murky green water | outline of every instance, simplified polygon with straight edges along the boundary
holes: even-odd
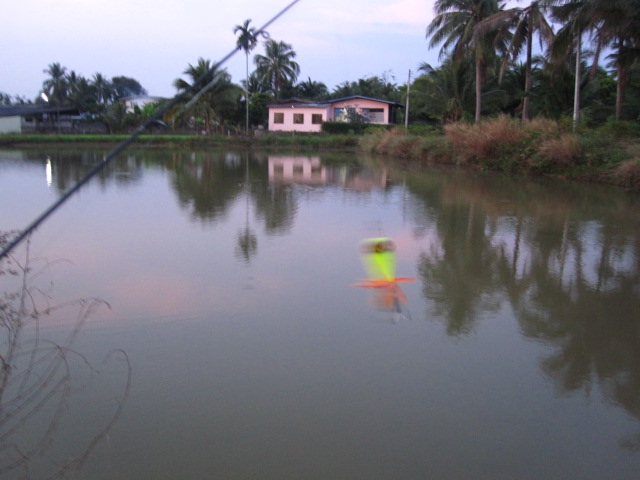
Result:
[[[30,255],[41,271],[44,257],[52,263],[33,279],[39,305],[95,296],[109,303],[92,311],[67,354],[71,389],[48,443],[37,451],[29,447],[56,418],[54,404],[45,404],[13,432],[0,422],[0,469],[33,451],[27,462],[3,474],[6,478],[43,477],[93,445],[75,478],[92,479],[637,479],[640,474],[640,199],[626,192],[599,186],[559,183],[445,169],[405,174],[353,156],[264,154],[240,152],[128,152],[50,218],[31,240]],[[31,152],[0,151],[0,230],[22,229],[100,158],[100,153]],[[401,314],[386,310],[375,290],[352,287],[364,274],[357,249],[362,238],[390,236],[397,244],[397,275],[418,279],[401,285],[408,302]],[[79,307],[70,306],[41,319],[39,338],[61,343],[75,325]],[[124,406],[109,434],[92,441]],[[12,291],[17,283],[3,275],[0,291]],[[25,331],[25,352],[34,332],[32,323]],[[132,376],[127,396],[128,365]]]

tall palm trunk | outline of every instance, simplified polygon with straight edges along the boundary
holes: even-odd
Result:
[[[580,99],[580,69],[581,47],[581,33],[579,30],[576,36],[576,54],[575,75],[574,98],[573,121],[573,131],[576,131],[579,119]]]
[[[527,36],[527,54],[526,59],[525,80],[525,84],[524,88],[525,94],[523,102],[522,120],[529,120],[530,98],[532,79],[532,39],[533,33],[531,28],[529,28]]]
[[[626,73],[625,69],[623,65],[622,57],[623,53],[623,46],[622,39],[620,39],[618,47],[617,75],[616,99],[615,112],[615,117],[616,121],[620,121],[622,117],[622,113],[625,82],[626,82]]]
[[[482,94],[483,65],[484,63],[481,58],[476,58],[476,87],[475,110],[475,121],[476,123],[480,122],[481,116]]]
[[[246,114],[246,133],[248,136],[249,130],[249,98],[248,85],[249,81],[248,72],[248,51],[245,51],[246,61],[246,79],[245,92]]]

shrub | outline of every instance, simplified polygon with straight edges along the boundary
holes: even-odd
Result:
[[[605,123],[605,124],[597,129],[597,133],[602,135],[609,136],[617,139],[624,138],[637,138],[640,134],[640,123],[636,122],[621,121],[617,121],[611,118]]]
[[[579,161],[581,152],[580,144],[576,136],[568,133],[563,133],[560,137],[544,139],[538,149],[536,167],[541,171],[545,171],[549,172],[557,170],[565,170],[576,165]]]
[[[505,169],[511,169],[512,165],[505,165],[505,161],[510,164],[518,157],[517,150],[528,135],[520,122],[502,116],[494,119],[471,125],[463,123],[450,124],[445,126],[445,134],[459,160],[464,163],[478,163],[492,168]]]
[[[409,125],[408,132],[413,135],[432,135],[437,133],[441,133],[440,129],[434,125],[424,124],[419,125]]]
[[[448,143],[443,135],[430,135],[420,139],[419,143],[415,146],[415,153],[418,158],[421,158],[434,163],[450,163],[452,156],[452,150],[450,144]]]
[[[629,188],[640,189],[640,158],[634,158],[632,159],[621,162],[614,171],[613,176],[614,181],[618,184]]]
[[[371,153],[376,153],[377,148],[386,132],[382,130],[376,130],[371,133],[367,133],[360,138],[358,143],[361,149],[366,152]]]
[[[595,168],[616,165],[629,158],[629,155],[621,143],[616,138],[599,133],[599,131],[592,131],[588,134],[584,134],[579,137],[582,153],[583,151],[583,162],[590,167]]]
[[[385,131],[394,127],[390,125],[374,124],[365,123],[361,121],[354,121],[352,122],[323,122],[322,127],[322,132],[329,134],[343,134],[348,135],[359,134],[357,135],[373,133],[380,131]]]
[[[363,132],[365,124],[358,122],[322,122],[322,132],[329,134],[343,134],[347,135],[349,132],[361,134]]]

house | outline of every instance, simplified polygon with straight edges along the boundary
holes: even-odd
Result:
[[[121,97],[117,100],[124,105],[126,113],[133,113],[136,107],[142,109],[145,105],[153,103],[157,103],[161,101],[166,100],[162,97],[145,95],[138,95],[134,96]]]
[[[357,95],[317,102],[294,98],[267,105],[269,112],[268,127],[269,131],[321,132],[322,122],[335,121],[351,121],[357,114],[364,122],[384,125],[395,123],[397,109],[404,107],[396,102]]]
[[[5,106],[0,107],[0,133],[37,133],[49,131],[68,131],[73,129],[75,121],[79,118],[79,112],[76,108],[58,107],[52,107],[47,105],[33,104]]]

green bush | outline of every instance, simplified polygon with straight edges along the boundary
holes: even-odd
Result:
[[[609,118],[606,123],[597,129],[598,134],[615,138],[636,138],[640,136],[640,122],[617,121],[612,118]]]
[[[340,134],[347,135],[351,132],[359,134],[362,134],[364,130],[365,124],[357,122],[322,122],[322,132],[329,134]]]
[[[322,132],[327,134],[350,135],[356,134],[357,135],[367,134],[389,130],[396,127],[393,125],[389,125],[365,123],[360,121],[354,121],[352,122],[323,122],[322,127]]]
[[[418,125],[409,125],[408,132],[413,135],[420,135],[418,136],[427,135],[432,135],[437,133],[441,133],[441,129],[433,125],[424,124]]]

